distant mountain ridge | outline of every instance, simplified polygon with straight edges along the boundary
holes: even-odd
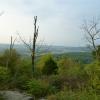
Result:
[[[90,49],[86,47],[73,47],[59,46],[52,46],[44,45],[40,46],[38,45],[36,49],[36,52],[40,54],[49,53],[59,54],[63,53],[74,52],[90,52]],[[29,54],[30,51],[29,51],[25,45],[15,45],[14,47],[19,53],[24,54]],[[9,49],[10,45],[9,47],[9,44],[0,44],[0,52],[2,52],[7,49]]]

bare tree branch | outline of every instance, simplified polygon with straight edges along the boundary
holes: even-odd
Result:
[[[37,16],[34,16],[34,31],[33,36],[32,43],[31,45],[31,41],[30,39],[28,44],[22,37],[21,37],[19,33],[17,33],[20,39],[30,51],[31,53],[32,66],[32,70],[34,74],[34,64],[35,56],[36,42],[38,35],[39,26],[38,29],[36,23],[37,25]]]
[[[20,39],[28,49],[32,52],[32,50],[31,45],[30,45],[25,41],[26,40],[22,38],[18,32],[17,35],[18,35]]]
[[[85,37],[88,42],[89,42],[90,46],[92,46],[96,52],[97,50],[97,46],[96,41],[100,39],[100,28],[98,28],[99,24],[99,21],[95,21],[94,18],[92,21],[88,23],[85,21],[82,27],[82,28],[84,31],[86,35]],[[98,55],[97,53],[96,56]]]

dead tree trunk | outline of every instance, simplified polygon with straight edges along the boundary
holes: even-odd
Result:
[[[11,35],[11,39],[10,48],[9,53],[10,51],[10,58],[12,54],[11,55],[13,47],[12,43],[13,45],[12,41],[13,43],[12,37]]]
[[[35,56],[35,52],[36,42],[38,35],[38,29],[36,25],[37,21],[37,16],[35,16],[34,19],[34,32],[33,39],[32,52],[32,56],[31,54],[32,58],[32,70],[34,74],[34,68]]]
[[[38,28],[36,24],[37,24],[37,16],[34,16],[34,30],[32,42],[32,45],[26,42],[20,35],[19,33],[18,35],[20,39],[30,51],[31,52],[31,56],[32,66],[32,74],[34,74],[35,60],[35,52],[36,42],[38,35],[38,30],[39,26]]]
[[[7,69],[9,66],[9,62],[11,58],[12,54],[12,49],[13,51],[14,44],[16,40],[16,38],[14,41],[11,35],[10,45],[8,53],[9,51],[9,53],[6,64]]]

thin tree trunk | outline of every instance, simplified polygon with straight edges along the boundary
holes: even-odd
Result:
[[[32,52],[32,70],[34,75],[35,62],[35,53],[36,41],[38,34],[38,28],[36,27],[37,17],[36,15],[34,18],[34,32],[33,39]]]

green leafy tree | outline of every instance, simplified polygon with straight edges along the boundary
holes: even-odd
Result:
[[[70,58],[61,58],[58,62],[59,69],[59,73],[62,74],[66,73],[67,70],[68,72],[69,68],[75,67],[74,66],[76,65],[75,61],[74,61]]]
[[[100,62],[98,61],[94,61],[93,63],[89,64],[85,67],[86,74],[87,74],[89,78],[88,81],[89,84],[88,85],[94,89],[99,90],[100,90]]]
[[[3,66],[8,67],[11,73],[11,74],[15,74],[16,69],[16,65],[17,67],[19,60],[20,62],[20,56],[15,49],[12,49],[11,53],[10,50],[6,49],[8,50],[5,50],[3,54],[0,58],[0,65]]]
[[[52,56],[49,55],[45,62],[44,63],[43,70],[42,68],[42,73],[46,75],[56,74],[57,72],[58,66],[57,68],[57,63],[53,60]]]
[[[57,64],[54,60],[52,56],[53,55],[48,54],[46,55],[45,55],[41,57],[39,62],[38,65],[37,65],[42,72],[42,74],[47,75],[56,74],[58,70],[58,68]]]

